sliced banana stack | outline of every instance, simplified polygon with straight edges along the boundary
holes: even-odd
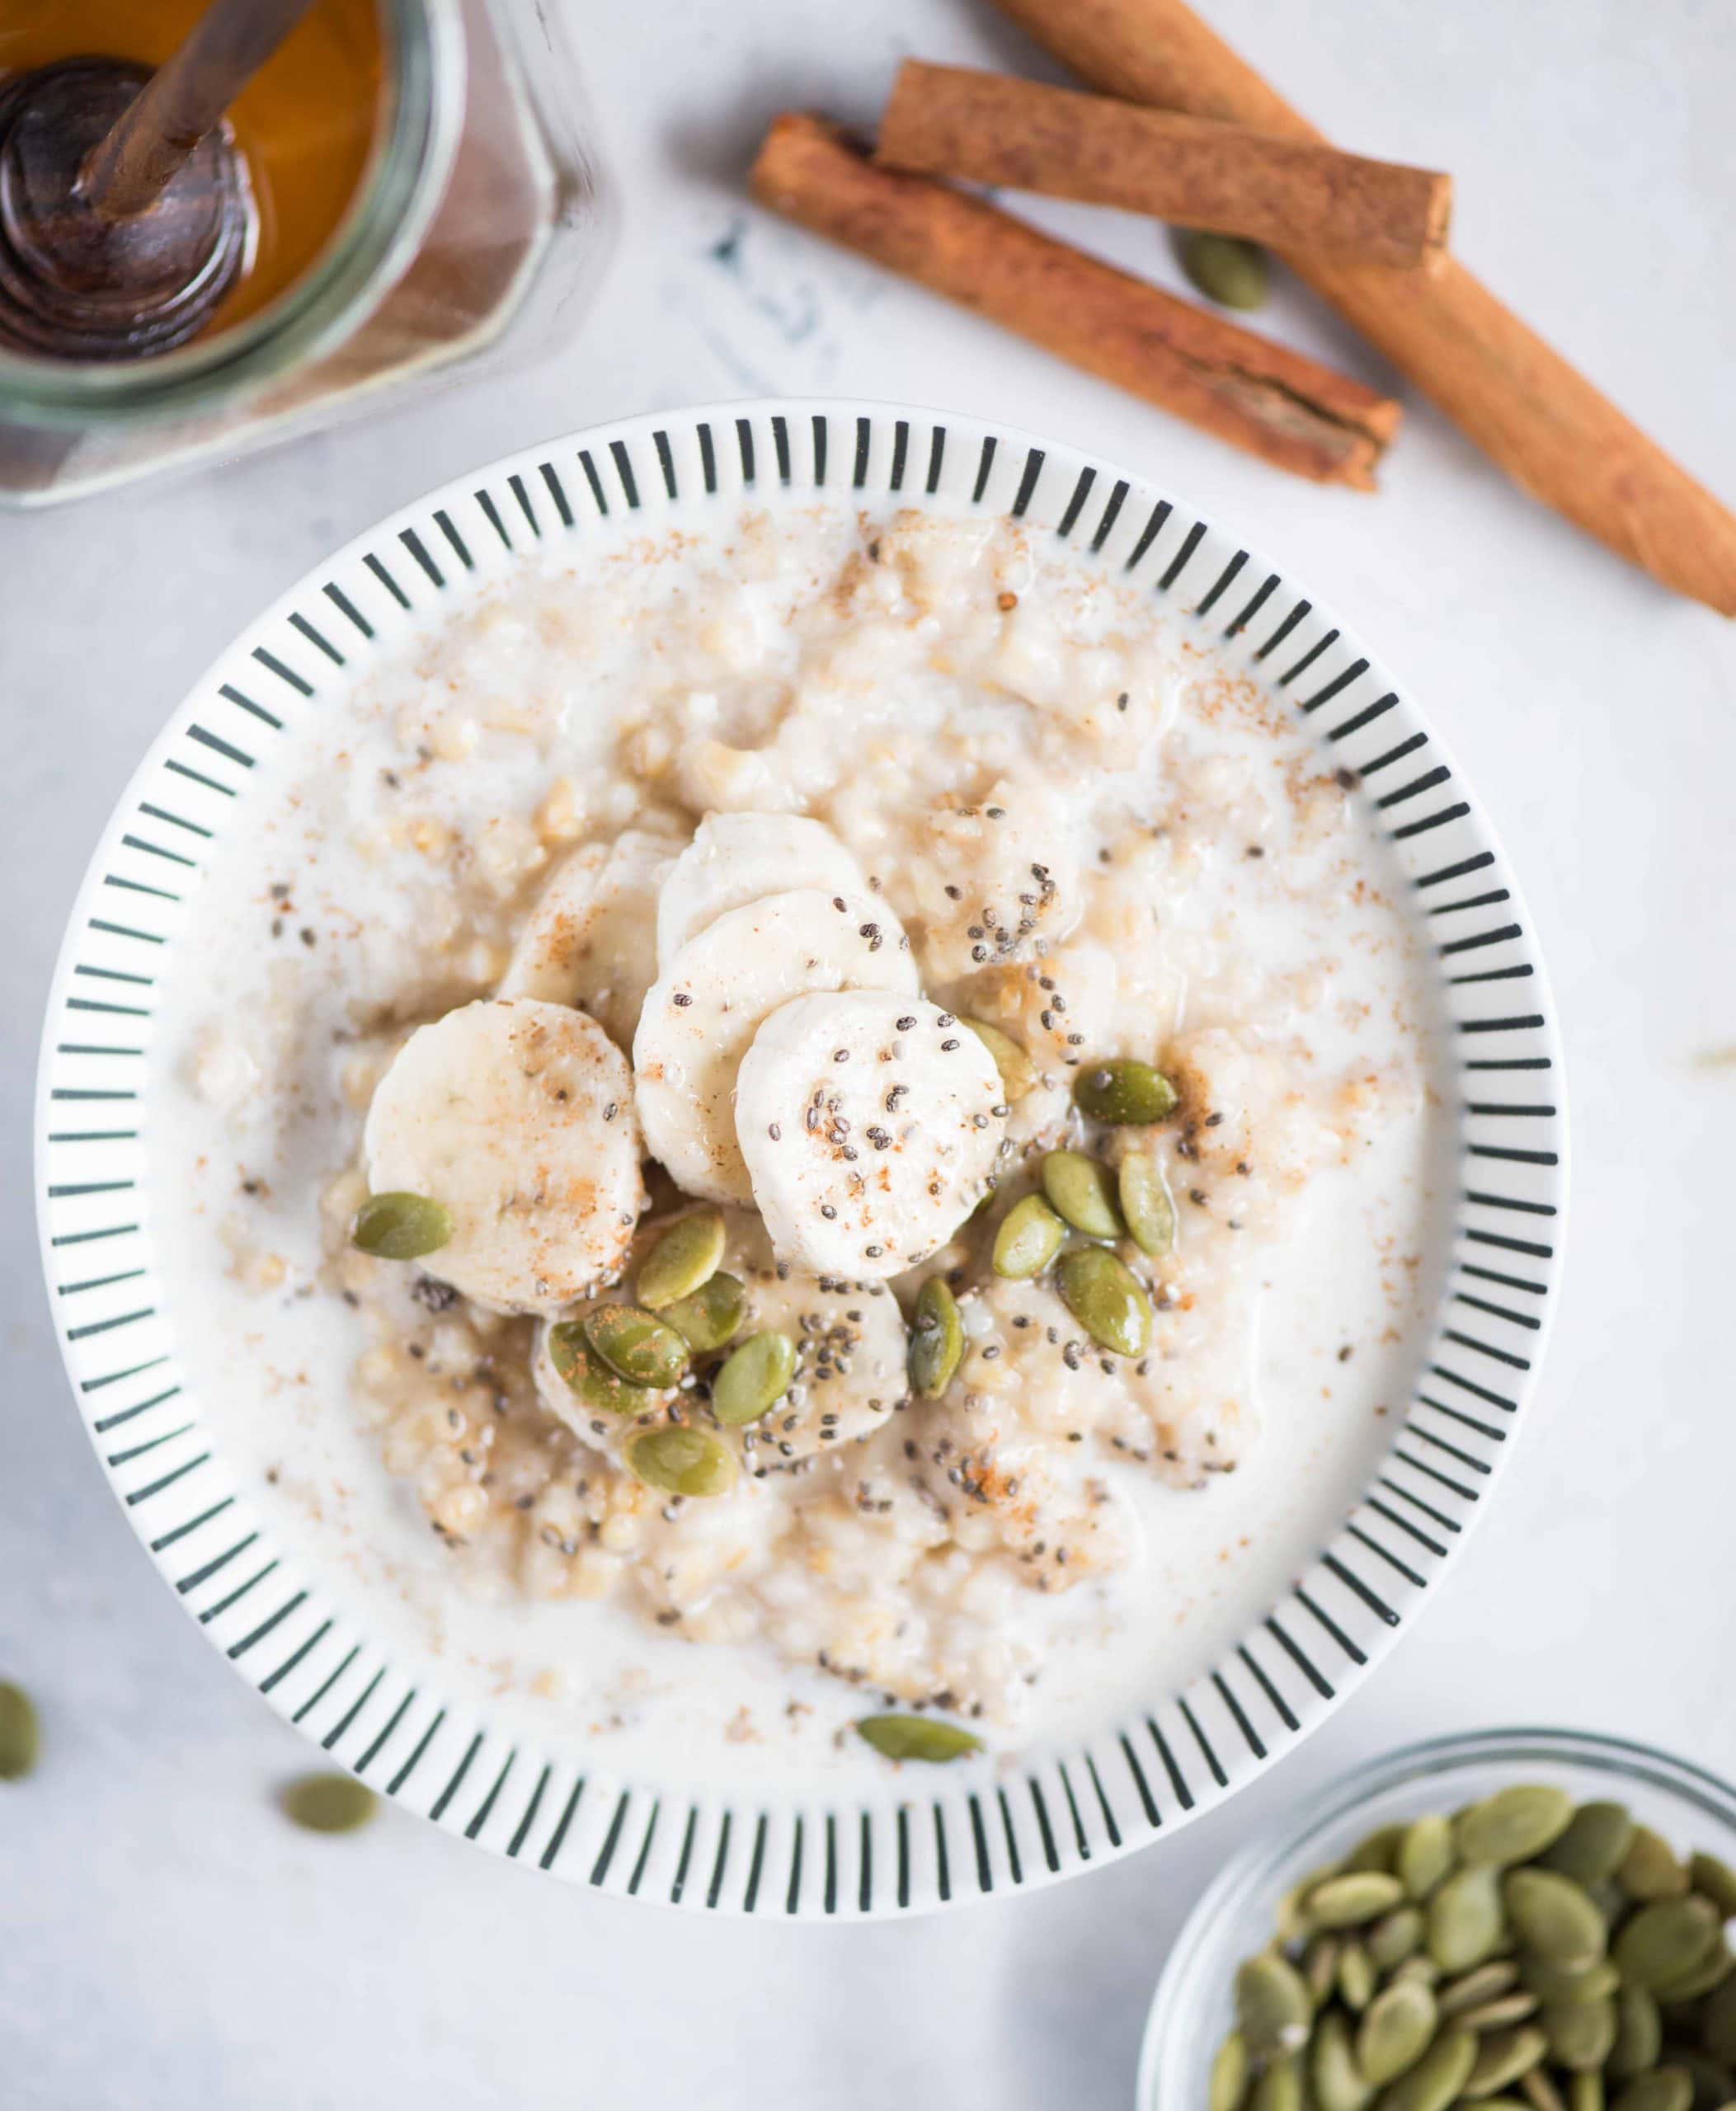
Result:
[[[778,1254],[821,1274],[856,1281],[889,1277],[920,1261],[947,1240],[986,1190],[1008,1113],[1000,1072],[983,1041],[954,1016],[921,999],[860,989],[796,997],[766,1018],[739,1065],[736,1124],[754,1196]]]
[[[589,844],[573,852],[557,867],[519,938],[498,993],[502,998],[529,998],[582,1009],[595,1017],[620,1047],[629,1049],[654,969],[653,944],[665,878],[674,858],[670,839],[646,830],[628,830],[611,843]]]
[[[612,1278],[623,1265],[646,1197],[640,1168],[642,1146],[627,1061],[600,1025],[586,1013],[543,1001],[483,999],[459,1008],[412,1034],[376,1088],[365,1125],[364,1150],[370,1190],[430,1198],[450,1216],[451,1237],[420,1260],[426,1272],[483,1305],[509,1312],[553,1313]]]
[[[811,887],[854,897],[867,891],[863,877],[854,857],[826,824],[793,814],[715,813],[706,817],[663,880],[656,905],[656,959],[666,969],[682,947],[728,910],[755,904],[770,895]]]
[[[738,1067],[758,1028],[771,1013],[797,995],[855,988],[917,996],[917,972],[901,926],[873,896],[801,887],[724,911],[677,949],[647,995],[633,1050],[638,1115],[647,1145],[685,1192],[711,1200],[748,1205],[756,1199],[737,1140],[734,1100]]]

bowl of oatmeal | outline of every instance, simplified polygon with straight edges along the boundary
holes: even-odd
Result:
[[[365,1779],[464,1837],[599,1889],[718,1910],[825,1916],[911,1911],[1050,1881],[1138,1845],[1237,1789],[1320,1721],[1406,1625],[1485,1504],[1527,1396],[1553,1297],[1563,1173],[1558,1060],[1541,967],[1511,877],[1472,799],[1404,690],[1285,575],[1179,501],[1064,448],[964,417],[787,403],[641,419],[527,452],[430,496],[334,556],[225,652],[143,764],[91,868],[50,1003],[41,1102],[44,1244],[79,1404],[132,1521],[210,1638],[279,1709]]]

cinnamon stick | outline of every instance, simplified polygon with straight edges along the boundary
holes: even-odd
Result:
[[[1285,260],[1399,367],[1518,484],[1668,587],[1729,615],[1736,614],[1736,519],[1451,257],[1436,273],[1398,272],[1288,251]],[[1127,99],[1307,141],[1322,136],[1179,0],[998,0],[1004,11],[1099,91]]]
[[[814,116],[789,112],[774,120],[750,172],[753,193],[769,208],[981,313],[1089,371],[1275,465],[1320,482],[1373,489],[1375,467],[1400,418],[1400,406],[1348,378],[1086,256],[976,199],[929,180],[879,169],[838,129]]]
[[[1431,265],[1441,256],[1451,210],[1451,181],[1446,174],[1345,154],[1327,146],[967,68],[904,62],[877,135],[876,161],[908,172],[949,176],[1143,212],[1177,226],[1248,237],[1277,247],[1334,253],[1347,259],[1403,269]]]

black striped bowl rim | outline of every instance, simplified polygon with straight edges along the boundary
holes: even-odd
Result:
[[[184,1606],[238,1671],[333,1760],[446,1829],[513,1859],[601,1891],[716,1911],[839,1918],[898,1915],[1047,1884],[1167,1835],[1277,1761],[1350,1693],[1418,1612],[1483,1512],[1528,1406],[1555,1295],[1566,1168],[1560,1058],[1544,974],[1517,888],[1479,807],[1409,695],[1330,613],[1271,563],[1179,499],[1071,449],[981,420],[894,407],[805,401],[733,405],[625,420],[520,453],[407,507],[316,568],[228,648],[174,715],[120,800],[78,896],[49,1000],[38,1097],[38,1184],[43,1254],[62,1347],[80,1411],[125,1513]],[[1209,1672],[1091,1740],[1041,1751],[1010,1775],[985,1765],[901,1771],[871,1794],[749,1798],[623,1780],[581,1737],[537,1747],[492,1720],[487,1700],[380,1647],[332,1579],[288,1556],[204,1430],[153,1265],[144,1079],[154,995],[187,899],[242,814],[258,754],[343,698],[351,680],[452,589],[557,542],[576,555],[605,516],[702,519],[778,488],[884,502],[902,492],[1021,519],[1150,593],[1291,704],[1335,762],[1355,770],[1436,941],[1442,994],[1456,1035],[1461,1160],[1451,1265],[1437,1322],[1387,1455],[1332,1538]]]

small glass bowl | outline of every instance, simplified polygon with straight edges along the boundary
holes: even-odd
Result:
[[[1701,1849],[1736,1863],[1736,1789],[1704,1770],[1637,1742],[1566,1730],[1514,1728],[1456,1734],[1403,1747],[1345,1775],[1249,1845],[1224,1868],[1184,1925],[1158,1983],[1141,2049],[1136,2103],[1139,2111],[1205,2111],[1211,2060],[1232,2022],[1231,1986],[1237,1966],[1273,1939],[1277,1902],[1309,1870],[1340,1858],[1376,1827],[1436,1810],[1449,1811],[1522,1780],[1555,1783],[1579,1801],[1602,1798],[1621,1801],[1683,1853]]]

